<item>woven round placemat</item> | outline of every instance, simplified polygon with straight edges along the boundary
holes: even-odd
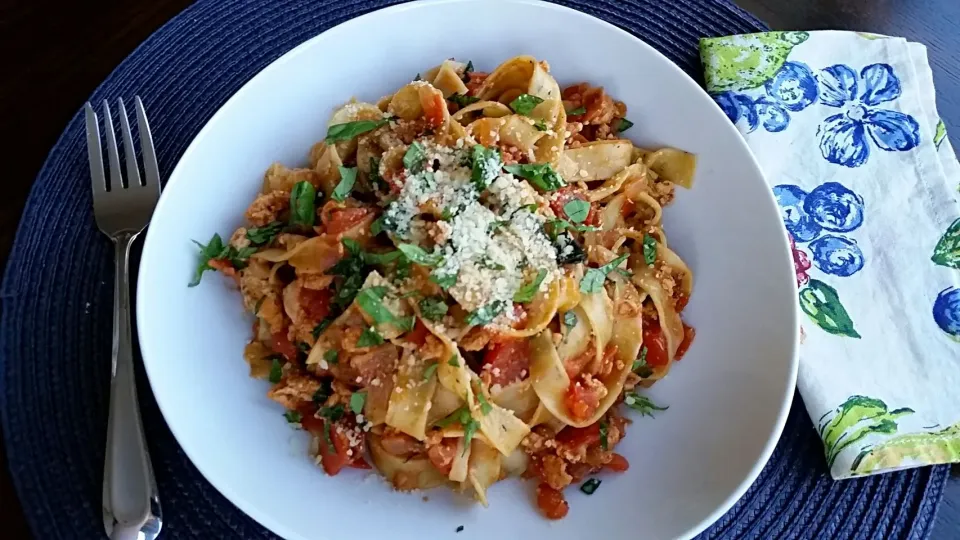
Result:
[[[94,228],[82,115],[78,111],[47,158],[29,197],[0,292],[3,307],[0,339],[0,412],[11,473],[33,533],[40,539],[103,537],[100,498],[108,397],[112,324],[112,245]],[[201,0],[164,26],[128,57],[92,95],[90,101],[142,95],[148,107],[162,173],[169,173],[193,137],[217,109],[253,75],[299,43],[353,17],[398,2],[394,0],[317,0],[313,1]],[[865,479],[831,482],[819,442],[798,397],[794,404],[783,435],[765,470],[739,503],[703,534],[701,538],[924,538],[929,532],[947,475],[947,467],[923,468]],[[273,538],[272,534],[235,508],[204,479],[185,456],[163,421],[142,371],[138,372],[141,407],[164,512],[164,536],[168,538]],[[764,30],[763,23],[723,0],[572,0],[557,2],[602,18],[639,36],[700,81],[697,38]]]

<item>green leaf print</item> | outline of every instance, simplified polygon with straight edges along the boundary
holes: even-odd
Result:
[[[946,128],[944,123],[941,118],[937,124],[934,139],[935,146],[939,150],[941,143],[945,139],[946,135]]]
[[[904,434],[887,440],[879,444],[865,446],[852,463],[851,472],[856,475],[869,474],[880,469],[891,469],[918,464],[927,464],[948,463],[960,461],[960,422],[940,431]]]
[[[807,40],[810,35],[806,32],[778,32],[772,32],[714,38],[705,38],[700,40],[700,52],[705,71],[706,88],[708,92],[719,92],[731,90],[739,91],[759,87],[774,76],[784,63],[793,47]]]
[[[856,395],[850,397],[836,409],[825,414],[818,423],[818,433],[823,441],[828,466],[832,466],[840,452],[856,442],[873,433],[895,433],[897,429],[896,419],[914,412],[911,408],[901,408],[888,412],[886,403],[881,400],[865,396]]]
[[[806,286],[799,291],[800,308],[820,327],[831,334],[857,338],[861,337],[854,328],[853,323],[844,307],[840,301],[836,290],[822,281],[811,279]]]
[[[864,32],[856,32],[856,34],[862,38],[869,40],[874,40],[887,38],[888,36],[883,35],[879,34]]]
[[[933,255],[931,259],[935,264],[948,267],[960,269],[960,217],[949,226],[935,246]]]

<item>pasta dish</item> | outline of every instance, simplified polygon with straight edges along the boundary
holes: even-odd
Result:
[[[643,149],[620,135],[632,126],[624,104],[585,82],[561,90],[545,62],[519,55],[486,74],[449,59],[375,104],[352,101],[334,110],[325,138],[309,150],[309,168],[289,168],[275,163],[265,173],[262,190],[246,211],[247,222],[225,242],[217,234],[202,248],[193,286],[206,270],[217,270],[238,284],[245,310],[254,316],[253,337],[243,352],[252,376],[270,381],[269,397],[286,408],[286,420],[311,434],[310,453],[327,474],[371,466],[399,491],[447,486],[468,494],[486,506],[488,486],[511,475],[535,480],[539,509],[550,519],[562,518],[569,510],[562,490],[575,482],[588,495],[598,488],[601,470],[623,472],[629,464],[615,449],[630,422],[618,405],[649,415],[660,410],[641,391],[666,375],[689,347],[695,332],[679,317],[692,293],[692,272],[669,246],[662,225],[662,211],[674,198],[674,186],[691,187],[696,157],[674,148]]]

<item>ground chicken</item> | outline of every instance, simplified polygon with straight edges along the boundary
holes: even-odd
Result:
[[[275,190],[268,193],[259,195],[248,208],[246,212],[246,218],[256,226],[264,226],[279,219],[281,215],[289,208],[290,200],[290,192],[279,190]]]
[[[287,372],[278,384],[267,393],[268,397],[273,400],[279,403],[288,409],[295,409],[299,404],[312,402],[313,397],[320,387],[320,382],[308,375],[296,372]]]
[[[246,248],[250,246],[250,240],[246,237],[247,229],[243,227],[240,227],[232,234],[228,244],[238,249]]]
[[[568,464],[558,456],[549,454],[542,457],[541,462],[543,476],[543,480],[552,488],[558,490],[562,490],[571,483],[573,479],[566,469]]]

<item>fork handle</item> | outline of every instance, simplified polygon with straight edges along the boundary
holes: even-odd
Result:
[[[112,368],[103,488],[103,517],[105,527],[112,540],[123,540],[154,537],[159,533],[160,515],[159,499],[143,431],[139,410],[135,382],[130,317],[130,299],[128,267],[130,248],[137,234],[123,234],[114,238],[116,262],[114,301],[114,329],[112,349]]]

